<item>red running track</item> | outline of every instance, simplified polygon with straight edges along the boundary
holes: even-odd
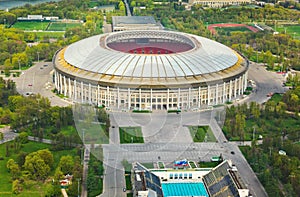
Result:
[[[217,31],[216,31],[215,27],[244,27],[248,28],[251,31],[255,33],[259,31],[260,30],[254,27],[243,24],[213,24],[208,26],[208,30],[213,34],[216,34]]]

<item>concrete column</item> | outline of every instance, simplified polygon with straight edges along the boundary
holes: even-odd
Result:
[[[201,88],[199,85],[198,90],[198,108],[202,107],[201,106]]]
[[[223,82],[223,103],[227,102],[226,101],[227,94],[226,93],[226,82]]]
[[[130,88],[128,88],[128,110],[130,110],[131,105],[131,101]]]
[[[229,85],[229,100],[233,99],[232,98],[232,80],[230,80]]]
[[[207,104],[210,105],[210,98],[211,94],[210,96],[211,92],[210,89],[210,85],[208,85],[207,88]]]
[[[92,98],[91,85],[89,82],[88,87],[88,98],[89,96],[88,100],[90,104],[91,103],[93,102]]]
[[[189,86],[188,93],[188,109],[192,108],[191,107],[190,103],[191,105],[191,89]]]
[[[180,93],[180,88],[178,88],[178,97],[177,104],[177,108],[178,108],[182,107],[180,105],[180,97],[181,91]]]
[[[169,87],[167,90],[167,107],[166,105],[168,111],[169,107]]]
[[[59,81],[60,85],[60,89],[59,92],[61,95],[62,91],[62,87],[63,85],[62,81],[62,77],[60,73],[59,75],[59,79],[60,83]]]
[[[120,107],[120,100],[119,87],[117,87],[117,97],[118,101],[117,106],[118,110]]]
[[[237,77],[234,82],[234,96],[236,99],[237,89]]]
[[[100,104],[100,102],[98,101],[100,101],[99,97],[100,91],[100,87],[101,86],[97,85],[97,93],[96,98],[97,106],[101,105]]]
[[[152,91],[152,87],[150,90],[150,108],[152,112],[152,97],[153,99]]]
[[[63,77],[64,91],[64,96],[67,96],[67,87],[68,87],[66,82],[66,78],[64,75]]]
[[[238,89],[239,95],[243,94],[242,93],[242,88],[241,83],[242,85],[241,81],[242,83],[242,77],[240,76],[238,80],[239,91]]]
[[[72,93],[71,80],[72,79],[68,78],[68,88],[69,98],[71,98],[72,97]]]
[[[73,86],[74,84],[74,99],[76,102],[77,98],[77,87],[76,80],[75,78],[73,84],[74,82]]]
[[[105,101],[105,106],[109,107],[110,105],[110,101],[109,90],[109,86],[107,86],[106,96]]]
[[[139,110],[141,110],[141,106],[142,104],[141,99],[142,101],[141,97],[142,99],[141,88],[139,88]]]
[[[216,100],[215,104],[217,105],[219,102],[219,86],[220,85],[216,84],[216,91],[215,98],[216,96],[215,100]]]
[[[84,92],[83,87],[83,82],[81,82],[81,96],[82,104],[84,100],[83,99]]]

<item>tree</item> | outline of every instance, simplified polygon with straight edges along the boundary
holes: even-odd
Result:
[[[26,156],[24,166],[23,166],[25,170],[27,170],[30,174],[30,178],[38,180],[45,180],[49,174],[50,170],[49,164],[52,165],[53,163],[53,157],[52,153],[50,156],[48,151],[47,149],[45,150],[41,150],[36,152],[30,153],[30,154]],[[51,156],[52,154],[52,158]]]
[[[4,139],[4,135],[1,131],[0,133],[0,140],[2,141]]]
[[[12,193],[15,194],[19,194],[21,189],[21,186],[19,180],[14,180],[12,184]]]
[[[74,162],[73,158],[69,155],[65,156],[62,156],[60,160],[59,165],[58,165],[60,169],[63,173],[64,174],[72,174],[73,166],[74,166]]]
[[[37,151],[38,155],[44,160],[45,164],[46,164],[51,168],[53,166],[54,160],[53,155],[48,149],[45,149]]]

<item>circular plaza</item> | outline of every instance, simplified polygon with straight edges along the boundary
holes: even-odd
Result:
[[[76,102],[89,103],[118,110],[161,110],[184,109],[184,110],[205,108],[208,106],[221,104],[235,99],[242,95],[247,85],[248,61],[232,49],[214,41],[203,37],[184,33],[160,30],[135,30],[97,35],[76,42],[58,51],[53,58],[55,86],[59,94],[63,94]]]

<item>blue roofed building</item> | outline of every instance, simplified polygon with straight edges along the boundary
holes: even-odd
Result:
[[[193,169],[189,168],[181,169],[176,168],[154,169],[148,169],[138,162],[134,166],[134,181],[133,186],[134,196],[143,197],[246,197],[250,196],[249,191],[241,179],[236,167],[232,165],[231,161],[225,160],[217,166],[213,168],[197,168]]]

